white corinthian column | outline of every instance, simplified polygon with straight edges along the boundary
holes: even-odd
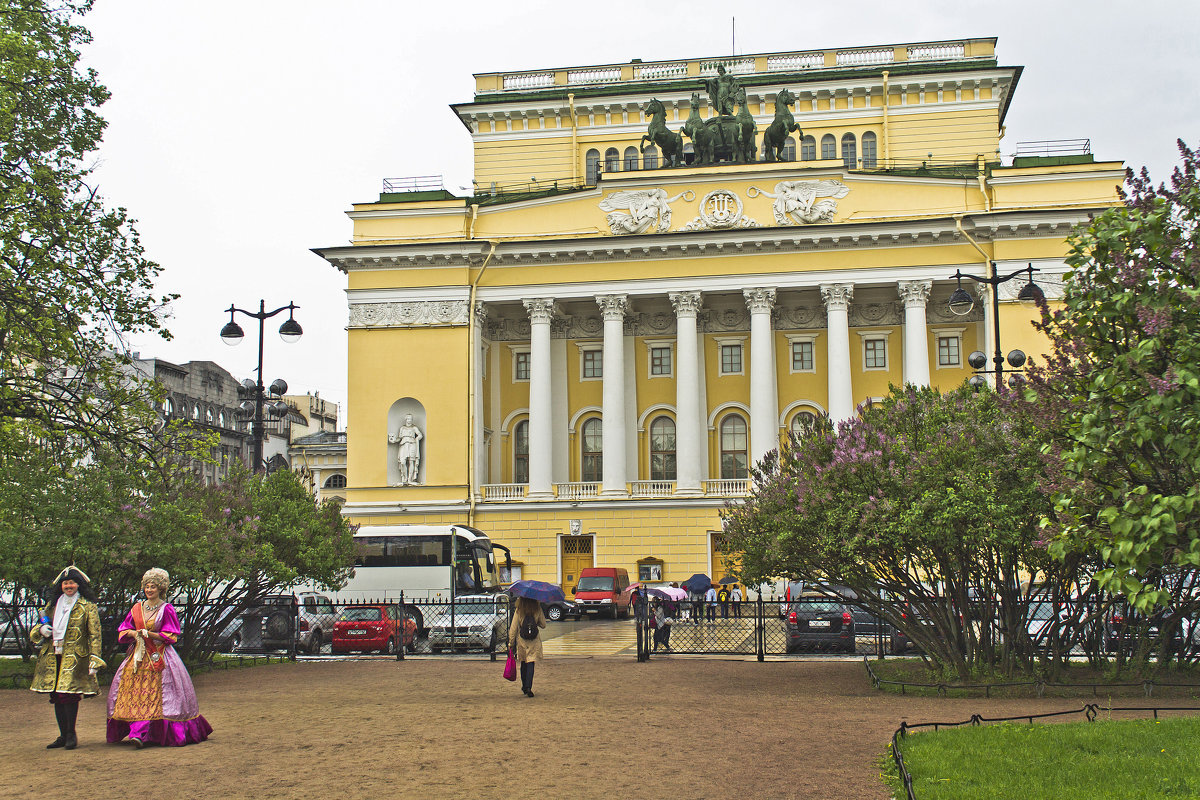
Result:
[[[528,497],[532,499],[545,499],[553,497],[552,474],[551,342],[550,331],[554,308],[553,298],[523,299],[523,304],[530,316],[531,332],[529,406],[529,440]]]
[[[930,370],[928,340],[926,324],[926,306],[932,286],[932,281],[899,281],[898,292],[904,303],[905,319],[903,362],[903,379],[905,383],[920,386],[928,386],[930,382]]]
[[[609,496],[626,496],[628,491],[626,480],[626,448],[624,342],[624,319],[628,303],[626,295],[604,295],[596,297],[603,319],[602,379],[603,383],[602,404],[603,423],[602,428],[602,481],[601,494]]]
[[[850,352],[848,322],[848,307],[853,295],[853,284],[821,284],[820,289],[827,311],[828,351],[828,404],[829,414],[834,424],[853,418],[855,414],[850,367]]]
[[[756,464],[769,452],[779,446],[778,426],[778,395],[776,387],[776,371],[774,337],[771,320],[771,313],[774,307],[776,292],[770,288],[744,289],[744,297],[750,311],[751,323],[750,394],[750,459],[752,464]]]
[[[702,493],[702,472],[701,468],[703,439],[700,434],[702,421],[700,401],[698,357],[697,316],[701,306],[701,292],[695,291],[668,294],[677,317],[676,404],[676,445],[677,463],[676,495],[698,495]]]

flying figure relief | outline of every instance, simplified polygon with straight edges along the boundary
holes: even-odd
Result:
[[[614,192],[600,201],[599,208],[607,213],[607,219],[612,233],[618,235],[624,234],[661,233],[668,231],[671,227],[672,215],[670,204],[681,198],[688,200],[694,199],[695,195],[690,189],[670,198],[663,188],[644,190],[626,190]]]
[[[850,189],[840,181],[831,179],[819,181],[787,181],[776,184],[774,192],[768,192],[752,186],[746,192],[751,199],[759,194],[774,198],[773,211],[777,225],[809,224],[833,221],[837,208],[835,200],[844,197]]]

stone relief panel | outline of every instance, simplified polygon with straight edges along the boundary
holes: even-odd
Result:
[[[601,210],[607,212],[606,218],[612,234],[617,235],[652,233],[663,233],[671,229],[672,211],[670,204],[682,198],[687,202],[695,199],[693,190],[687,190],[670,198],[663,188],[643,190],[626,190],[614,192],[603,198],[598,205]]]
[[[891,325],[901,325],[904,320],[902,305],[900,301],[889,301],[880,303],[858,302],[851,302],[848,313],[848,323],[851,327],[862,326]]]
[[[466,326],[469,319],[469,302],[459,301],[397,302],[383,303],[354,303],[349,306],[349,328],[390,327],[425,327]]]
[[[774,200],[772,209],[776,224],[781,226],[833,222],[837,211],[837,200],[847,195],[850,189],[840,181],[831,179],[819,181],[786,181],[777,183],[772,193],[751,185],[747,190],[747,197],[754,198],[761,194]]]
[[[798,306],[780,306],[776,312],[776,327],[780,329],[818,329],[827,327],[827,317],[824,307],[819,305],[802,305]]]
[[[732,191],[719,189],[707,193],[700,203],[699,215],[683,227],[683,231],[711,230],[762,227],[759,222],[744,216],[742,200]]]

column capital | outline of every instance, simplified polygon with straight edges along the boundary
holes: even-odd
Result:
[[[532,322],[539,323],[549,323],[555,314],[556,310],[555,306],[555,302],[553,298],[533,298],[531,299],[523,299],[522,302]]]
[[[819,288],[827,310],[847,310],[853,295],[854,284],[849,283],[840,283],[836,284],[821,284]]]
[[[598,295],[595,299],[602,313],[602,316],[605,321],[618,320],[623,320],[628,307],[628,295]]]
[[[488,309],[483,301],[476,301],[474,308],[475,319],[476,325],[480,328],[482,328],[486,322],[488,314]]]
[[[913,307],[925,308],[932,288],[932,281],[898,281],[898,293],[906,308]]]
[[[770,313],[775,304],[776,294],[776,290],[772,288],[752,288],[743,290],[743,296],[751,313]]]
[[[701,291],[689,291],[687,292],[669,293],[668,297],[673,307],[677,317],[686,316],[696,316],[700,310],[702,305]]]

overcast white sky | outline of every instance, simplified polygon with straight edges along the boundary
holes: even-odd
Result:
[[[181,294],[168,325],[176,339],[136,341],[142,354],[179,362],[211,358],[240,378],[251,376],[256,360],[254,321],[238,316],[248,338],[237,348],[225,347],[218,335],[230,303],[253,310],[263,298],[271,309],[295,300],[305,336],[288,346],[274,334],[284,316],[268,321],[264,378],[285,377],[294,392],[314,391],[343,404],[346,396],[345,279],[308,249],[348,242],[350,203],[376,200],[383,178],[442,174],[452,192],[470,183],[472,162],[469,134],[447,106],[473,99],[473,73],[731,54],[731,17],[736,17],[736,52],[751,53],[995,36],[1000,64],[1025,67],[1007,118],[1002,150],[1008,157],[1018,141],[1089,138],[1097,158],[1149,166],[1156,179],[1166,179],[1176,162],[1175,139],[1199,145],[1200,3],[1190,0],[1124,2],[928,0],[901,2],[663,2],[583,4],[553,0],[433,3],[404,0],[205,0],[101,0],[85,21],[96,39],[84,55],[114,96],[101,110],[109,122],[97,177],[108,202],[131,210],[149,256],[164,266],[160,289]]]

